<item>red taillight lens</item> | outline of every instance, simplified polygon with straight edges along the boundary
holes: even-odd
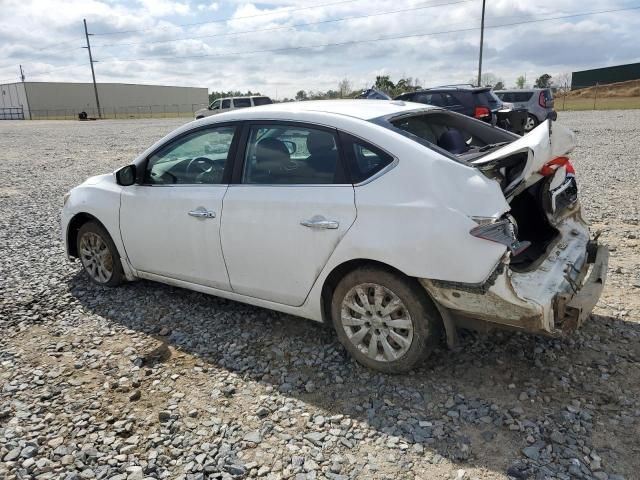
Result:
[[[540,92],[539,97],[539,106],[543,108],[546,108],[546,101],[544,92]]]
[[[482,106],[477,106],[476,108],[475,106],[474,116],[476,119],[480,119],[489,116],[491,112],[489,108]]]
[[[539,172],[543,176],[549,176],[554,174],[558,168],[564,166],[566,170],[567,174],[575,175],[575,170],[570,161],[568,157],[561,156],[554,159],[546,163]]]

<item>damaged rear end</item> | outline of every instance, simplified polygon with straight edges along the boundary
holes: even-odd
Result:
[[[591,238],[588,226],[582,217],[575,174],[569,155],[575,145],[573,132],[548,120],[527,135],[492,149],[489,153],[479,155],[471,150],[465,161],[499,183],[511,210],[499,217],[473,217],[476,225],[468,234],[487,241],[500,243],[506,247],[505,254],[482,284],[469,284],[425,279],[421,282],[456,325],[478,328],[477,320],[536,333],[556,335],[574,330],[587,318],[598,301],[605,283],[608,261],[608,248],[598,243],[597,237]]]

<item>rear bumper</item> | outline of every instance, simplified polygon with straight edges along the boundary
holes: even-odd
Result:
[[[572,331],[583,323],[597,303],[604,287],[608,264],[608,248],[590,239],[587,227],[577,215],[563,222],[559,239],[543,260],[532,270],[525,272],[515,272],[509,268],[509,258],[507,254],[486,281],[479,285],[460,284],[453,282],[440,282],[436,280],[420,279],[421,283],[440,307],[446,308],[457,325],[475,328],[478,320],[498,326],[547,335],[561,335]]]
[[[592,311],[597,303],[601,295],[604,288],[608,268],[609,252],[607,245],[594,246],[596,251],[594,262],[589,275],[579,291],[573,294],[559,294],[556,299],[556,324],[563,332],[567,333],[572,331],[579,327],[586,319]]]

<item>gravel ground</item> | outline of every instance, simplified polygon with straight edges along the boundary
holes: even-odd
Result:
[[[640,479],[640,304],[639,201],[640,111],[563,113],[559,119],[577,132],[579,146],[573,155],[586,214],[612,248],[609,279],[603,297],[590,321],[572,338],[557,340],[512,333],[466,334],[458,351],[440,351],[415,372],[404,376],[385,376],[365,369],[351,361],[328,328],[304,320],[144,280],[113,290],[93,286],[63,252],[58,223],[63,193],[89,176],[113,170],[181,122],[174,120],[75,122],[0,122],[0,133],[0,371],[0,479],[202,479],[206,478],[329,479],[535,478]]]

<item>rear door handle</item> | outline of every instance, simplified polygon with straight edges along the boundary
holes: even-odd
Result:
[[[301,221],[300,224],[306,227],[318,229],[337,229],[339,226],[339,222],[334,220],[328,220],[321,216],[314,216],[313,218],[306,220]]]
[[[215,218],[216,214],[212,211],[210,211],[202,207],[200,207],[196,209],[188,212],[188,215],[198,218]]]

